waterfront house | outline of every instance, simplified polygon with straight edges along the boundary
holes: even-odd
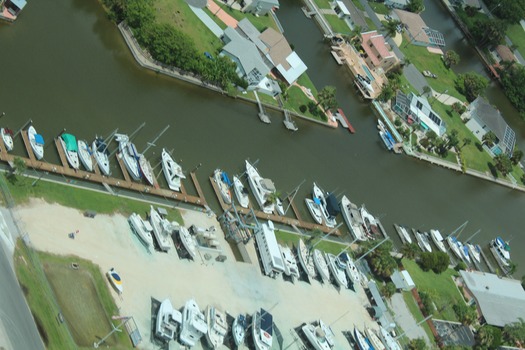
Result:
[[[364,52],[362,56],[370,69],[379,74],[386,72],[396,65],[399,61],[394,53],[386,42],[384,36],[375,31],[370,31],[368,32],[361,33],[359,37],[361,46]]]
[[[339,1],[335,0],[337,1],[333,1],[331,6],[340,18],[344,19],[349,26],[352,30],[358,27],[363,31],[367,31],[368,27],[367,23],[362,11],[358,9],[352,1],[345,2]]]
[[[342,1],[337,0],[332,3],[332,4],[334,11],[338,16],[339,18],[344,19],[349,19],[351,18],[351,14],[347,7],[346,6]]]
[[[403,25],[409,38],[409,43],[420,46],[431,47],[436,47],[440,48],[445,46],[445,41],[443,35],[439,32],[428,27],[419,14],[397,9],[392,11],[392,17],[399,20]]]
[[[498,45],[491,52],[492,55],[498,64],[500,64],[504,62],[517,62],[516,56],[515,56],[513,52],[508,46],[502,45]]]
[[[481,142],[484,135],[490,131],[492,131],[496,136],[496,140],[490,150],[495,155],[504,153],[511,156],[513,152],[516,140],[515,132],[510,128],[503,118],[499,110],[494,107],[486,100],[482,97],[477,97],[469,106],[467,110],[462,117],[464,119],[468,119],[466,125],[472,132],[477,139]]]
[[[386,6],[390,8],[402,9],[403,10],[407,8],[409,1],[410,0],[385,0],[384,2],[385,6]]]
[[[21,11],[23,10],[27,3],[26,0],[0,0],[0,17],[1,17],[9,21],[11,21],[15,20]]]
[[[266,15],[270,11],[279,8],[279,0],[242,0],[241,5],[243,12],[247,13],[251,13],[259,16]]]
[[[412,92],[407,95],[398,90],[398,91],[394,99],[392,99],[392,109],[409,124],[419,124],[425,131],[432,130],[441,138],[446,133],[446,124],[436,112],[432,110],[432,108],[425,96],[417,96]]]

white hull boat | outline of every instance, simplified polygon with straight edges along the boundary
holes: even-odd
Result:
[[[429,241],[427,236],[426,233],[418,231],[415,234],[416,239],[421,250],[425,252],[432,252],[432,248]]]
[[[402,241],[407,244],[412,244],[413,241],[412,240],[408,231],[404,226],[398,225],[395,224],[396,231],[397,231]]]
[[[241,314],[233,321],[232,328],[232,333],[234,341],[236,346],[239,347],[244,344],[246,334],[247,324],[246,317],[242,314]]]
[[[320,202],[319,206],[324,220],[327,227],[333,228],[337,224],[334,217],[329,214],[327,207],[326,200],[326,196],[325,194],[315,182],[313,184],[313,188],[312,195],[314,202],[317,198]]]
[[[329,283],[330,281],[330,273],[328,265],[324,255],[320,250],[316,249],[315,249],[313,253],[313,258],[314,264],[321,278],[324,283]]]
[[[223,201],[227,204],[231,204],[231,194],[229,186],[230,185],[226,182],[225,177],[227,178],[227,175],[220,169],[215,169],[213,176],[214,181],[216,184],[218,188]],[[229,178],[228,181],[229,183]]]
[[[212,306],[208,306],[206,312],[206,318],[208,329],[206,335],[206,339],[209,346],[213,349],[217,349],[224,343],[224,339],[227,334],[228,330],[228,326],[225,315],[224,313]]]
[[[166,220],[162,218],[158,212],[150,205],[150,220],[154,235],[159,247],[163,251],[168,251],[172,248],[173,244],[171,239],[172,227],[170,223]]]
[[[95,159],[99,168],[103,175],[109,176],[111,173],[109,159],[109,153],[107,149],[107,145],[102,138],[96,137],[92,144],[92,150],[94,153]]]
[[[153,238],[152,236],[153,228],[149,222],[143,219],[136,213],[132,213],[128,219],[130,225],[132,230],[139,238],[148,249],[153,246]]]
[[[86,141],[82,140],[78,140],[78,155],[81,162],[85,169],[90,172],[93,172],[93,163],[92,152],[88,145]]]
[[[467,246],[469,251],[469,255],[477,262],[480,263],[481,261],[481,249],[479,245],[475,245],[470,243],[467,243],[466,246]]]
[[[148,159],[142,154],[140,154],[138,158],[138,162],[143,176],[147,183],[153,186],[155,184],[154,182],[155,180],[152,168],[150,163]]]
[[[316,278],[317,275],[315,267],[313,262],[313,258],[310,254],[307,248],[302,239],[299,239],[299,241],[297,247],[297,253],[301,266],[309,278]]]
[[[275,208],[275,204],[267,199],[275,192],[275,187],[272,181],[268,179],[263,179],[259,174],[256,168],[251,165],[247,160],[246,163],[246,171],[250,187],[259,205],[265,214],[272,214]]]
[[[178,310],[174,309],[169,299],[164,299],[166,300],[162,301],[157,314],[155,329],[155,336],[164,341],[170,341],[174,339],[179,326],[182,322],[182,314]]]
[[[341,200],[340,206],[343,218],[351,232],[354,238],[361,241],[365,241],[368,239],[365,232],[363,230],[363,223],[358,209],[356,205],[351,202],[345,194]]]
[[[67,161],[72,168],[76,170],[80,169],[79,168],[78,145],[76,139],[73,135],[69,134],[62,134],[59,138],[60,143],[63,149],[66,156]]]
[[[368,237],[370,237],[374,239],[377,238],[380,233],[377,222],[375,217],[369,213],[364,205],[363,204],[359,210],[363,221],[363,226]]]
[[[28,137],[29,141],[34,154],[37,160],[41,160],[43,158],[44,154],[44,142],[43,138],[39,133],[38,135],[33,125],[32,125],[27,129]]]
[[[119,143],[119,147],[120,155],[128,172],[132,179],[136,181],[140,181],[142,176],[138,161],[139,156],[135,146],[133,143],[131,143],[128,136],[123,134],[115,134],[115,140]]]
[[[296,260],[293,254],[291,249],[287,246],[285,246],[279,245],[279,246],[284,263],[285,269],[284,273],[291,278],[293,283],[294,280],[299,278],[299,272]]]
[[[13,150],[14,146],[13,137],[13,133],[10,129],[6,128],[1,128],[0,131],[1,136],[6,149],[9,152]]]
[[[249,199],[248,190],[237,176],[233,176],[233,185],[234,191],[240,206],[246,208],[250,207],[249,206]]]
[[[117,273],[114,268],[111,268],[106,274],[111,284],[118,294],[122,294],[123,292],[123,288],[121,276]]]
[[[348,277],[352,283],[354,290],[361,281],[360,273],[355,264],[352,258],[345,252],[344,252],[339,255],[339,260],[347,265],[345,270]]]
[[[466,263],[470,263],[471,261],[470,256],[468,251],[468,247],[461,242],[459,240],[457,243],[459,247],[461,255],[462,260],[466,262]]]
[[[252,328],[252,335],[255,347],[256,350],[268,350],[272,347],[273,339],[273,318],[271,314],[263,309],[253,315]]]
[[[327,252],[326,257],[330,270],[337,284],[340,288],[347,289],[348,287],[348,283],[345,272],[346,265],[341,262],[335,255],[328,253]]]
[[[446,248],[444,244],[444,240],[442,236],[438,230],[431,229],[430,231],[430,235],[432,240],[439,250],[446,253]]]
[[[458,259],[462,259],[462,257],[461,252],[457,243],[457,239],[455,237],[451,236],[450,236],[446,239],[450,248],[453,253]]]
[[[182,326],[181,331],[179,337],[180,342],[185,346],[192,347],[201,339],[203,335],[207,333],[208,328],[204,314],[200,310],[197,304],[194,299],[191,299],[186,302],[183,312],[182,317]]]
[[[506,271],[510,266],[510,247],[508,243],[504,241],[501,237],[497,236],[494,240],[491,241],[489,246],[491,252],[501,268]]]
[[[277,214],[277,215],[284,216],[285,214],[284,207],[281,199],[277,197],[275,199],[275,210]]]
[[[388,350],[402,350],[402,348],[398,341],[395,340],[392,336],[386,329],[381,326],[380,327],[380,336],[383,342]]]
[[[323,218],[319,204],[315,203],[314,200],[310,199],[311,198],[306,198],[305,201],[307,207],[312,217],[316,223],[321,225],[323,222]]]
[[[193,237],[185,226],[180,226],[179,229],[179,235],[182,243],[188,253],[191,257],[193,259],[195,259],[196,255],[196,243]]]
[[[302,330],[314,350],[329,350],[333,349],[335,345],[334,338],[334,334],[331,328],[325,324],[320,319],[318,323],[319,324],[309,323],[302,326]]]
[[[162,167],[168,186],[171,190],[176,191],[180,191],[181,183],[181,179],[185,178],[181,167],[178,163],[174,161],[170,154],[163,148],[161,155]]]
[[[356,342],[360,350],[373,350],[373,348],[369,345],[364,336],[357,328],[357,327],[354,326],[354,334]]]
[[[368,327],[365,327],[365,332],[370,343],[374,349],[375,350],[386,350],[386,348],[382,341],[380,339],[372,329]]]

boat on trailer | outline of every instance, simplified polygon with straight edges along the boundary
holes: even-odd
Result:
[[[123,288],[122,281],[121,277],[114,268],[111,268],[106,274],[108,278],[108,279],[113,287],[118,293],[118,294],[122,294],[123,292]]]

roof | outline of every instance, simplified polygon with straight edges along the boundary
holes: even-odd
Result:
[[[423,20],[420,15],[410,12],[402,10],[396,9],[395,8],[394,12],[402,23],[405,25],[409,34],[413,39],[417,41],[426,43],[430,43],[430,40],[423,28],[426,28],[427,26]]]
[[[353,2],[354,1],[349,1],[345,3],[347,6],[348,11],[350,12],[350,16],[355,25],[361,26],[362,30],[364,30],[368,28],[368,27],[367,23],[362,11],[357,8]]]
[[[288,56],[292,54],[293,51],[285,38],[281,33],[279,33],[272,28],[267,28],[261,35],[260,33],[259,39],[267,46],[267,51],[274,66],[282,65],[285,70],[291,69],[291,65],[286,60]]]
[[[392,53],[386,43],[385,38],[376,31],[371,31],[369,32],[361,33],[361,37],[362,43],[367,45],[362,45],[362,47],[374,65],[375,66],[379,66],[382,60],[394,56],[393,51]],[[378,52],[371,52],[371,46]],[[381,56],[378,59],[377,55]]]
[[[410,290],[415,287],[415,284],[407,270],[398,271],[400,270],[395,270],[391,276],[391,280],[395,285],[397,289]]]
[[[399,106],[403,113],[407,113],[407,117],[420,122],[422,126],[435,132],[440,137],[445,133],[446,129],[445,123],[436,112],[432,110],[432,108],[425,96],[417,96],[411,92],[407,97],[399,91],[396,96],[396,107]],[[405,103],[409,103],[409,109],[407,112]]]
[[[267,52],[267,46],[258,38],[261,34],[257,28],[246,18],[245,18],[238,22],[237,29],[241,32],[240,34],[247,38],[255,44],[257,48],[266,54]]]
[[[511,49],[507,46],[503,45],[498,45],[495,49],[502,61],[512,62],[516,61],[516,58],[514,54]]]
[[[525,291],[521,285],[520,281],[507,278],[502,278],[494,274],[478,272],[479,271],[459,271],[467,287],[474,296],[487,324],[500,327],[516,321],[525,314]]]
[[[66,149],[69,151],[75,151],[75,153],[78,149],[77,141],[74,135],[66,133],[65,133],[61,135],[61,137],[64,141],[66,146]]]
[[[281,63],[276,67],[285,80],[290,84],[294,83],[299,77],[303,73],[307,70],[307,66],[305,64],[296,53],[294,50],[286,59],[286,61],[290,67],[289,69],[285,69]]]
[[[11,3],[15,5],[18,9],[22,10],[26,5],[27,4],[26,0],[11,0]]]
[[[344,15],[350,16],[350,12],[349,11],[345,5],[342,1],[337,0],[336,3],[339,8]]]

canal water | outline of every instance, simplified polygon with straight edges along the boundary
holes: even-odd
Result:
[[[256,106],[245,103],[139,68],[123,41],[116,27],[109,22],[96,1],[72,0],[57,0],[50,2],[34,2],[26,8],[15,25],[0,25],[0,110],[7,113],[0,123],[16,130],[30,118],[49,143],[45,158],[51,162],[59,162],[51,141],[64,128],[78,137],[90,140],[96,135],[106,135],[115,128],[129,134],[145,120],[146,126],[136,137],[135,142],[140,151],[169,123],[170,128],[147,155],[155,163],[163,146],[174,151],[175,159],[181,159],[184,168],[189,171],[202,164],[196,172],[213,209],[219,209],[207,179],[217,166],[231,173],[242,173],[245,159],[259,160],[257,165],[263,176],[272,178],[281,192],[288,192],[304,180],[297,196],[304,218],[308,215],[302,199],[310,194],[313,181],[338,195],[345,194],[358,205],[364,203],[372,213],[378,215],[394,240],[399,241],[391,224],[398,223],[428,230],[435,227],[447,235],[466,220],[470,222],[461,238],[465,238],[481,228],[474,242],[484,245],[498,233],[511,240],[511,245],[516,248],[525,242],[523,233],[525,196],[521,193],[430,165],[405,156],[399,156],[386,152],[377,135],[374,115],[368,104],[357,98],[348,73],[334,62],[316,24],[304,16],[297,0],[283,2],[279,15],[288,38],[309,68],[309,73],[316,86],[336,85],[339,103],[357,130],[353,136],[343,129],[334,130],[299,120],[299,132],[291,133],[284,128],[281,114],[271,113],[272,125],[264,125],[258,120]],[[521,265],[519,271],[525,271],[525,257],[514,252],[513,258]],[[22,143],[18,139],[16,153],[23,155]]]

